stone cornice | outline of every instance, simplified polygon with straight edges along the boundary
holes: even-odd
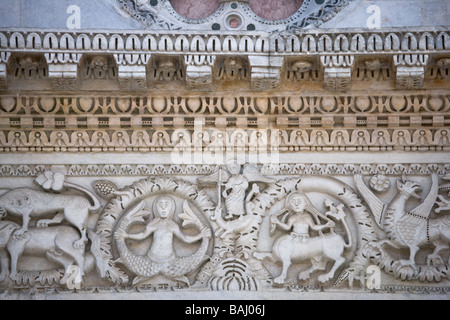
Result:
[[[274,33],[238,31],[213,32],[161,31],[154,32],[144,31],[117,32],[96,30],[75,32],[64,30],[54,30],[6,29],[0,32],[0,80],[3,88],[7,89],[7,66],[12,56],[28,54],[43,55],[48,68],[48,76],[55,90],[79,90],[80,76],[76,73],[85,57],[97,56],[113,57],[121,90],[148,90],[148,74],[153,62],[157,72],[164,73],[168,61],[173,69],[179,69],[188,88],[211,90],[216,69],[222,62],[223,74],[240,74],[239,66],[248,65],[249,79],[253,90],[272,90],[279,87],[283,72],[291,71],[305,74],[316,69],[323,79],[325,89],[335,91],[348,90],[351,86],[353,72],[357,64],[365,64],[369,70],[381,69],[383,64],[395,74],[397,87],[404,89],[417,89],[422,87],[427,69],[434,66],[447,70],[449,64],[447,58],[450,53],[450,37],[445,27],[426,29],[389,29],[373,31],[349,30],[316,30]]]
[[[448,27],[435,27],[433,28],[394,28],[374,30],[348,29],[331,30],[327,29],[299,30],[292,32],[233,31],[153,31],[135,30],[131,31],[93,30],[71,31],[63,29],[58,30],[5,28],[0,31],[0,44],[1,52],[24,52],[59,53],[96,54],[100,53],[119,54],[131,53],[138,54],[171,53],[199,54],[203,53],[218,54],[265,54],[269,53],[281,55],[326,54],[332,53],[349,54],[367,54],[382,53],[391,54],[414,53],[450,53],[450,39]]]

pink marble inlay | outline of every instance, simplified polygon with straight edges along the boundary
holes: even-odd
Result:
[[[220,0],[170,0],[171,5],[173,6],[174,10],[182,16],[191,19],[200,19],[205,18],[212,14],[219,8],[220,4]]]
[[[263,18],[270,20],[278,20],[285,19],[289,17],[299,10],[304,0],[250,0],[250,6],[254,13]]]

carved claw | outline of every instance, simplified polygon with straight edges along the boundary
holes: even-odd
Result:
[[[29,237],[28,232],[27,230],[21,229],[13,233],[13,239],[19,241],[27,239]]]
[[[327,275],[320,275],[318,278],[319,282],[321,283],[325,283],[329,281],[331,277]]]
[[[36,225],[38,229],[39,228],[47,228],[49,224],[48,221],[49,220],[39,220]]]
[[[435,265],[435,266],[439,265],[443,265],[444,263],[444,262],[441,256],[436,254],[431,254],[427,256],[427,262],[428,266]]]
[[[298,277],[299,280],[304,281],[308,280],[310,279],[310,275],[309,272],[305,271],[306,272],[301,272]]]
[[[274,279],[274,283],[281,285],[284,284],[285,280],[285,277],[284,276],[280,276]]]
[[[79,239],[81,240],[78,240],[73,243],[73,247],[78,250],[84,250],[85,248],[85,243],[83,239]]]
[[[440,207],[435,210],[436,213],[439,213],[443,211],[447,211],[450,210],[450,200],[448,200],[444,197],[441,195],[438,196],[438,197],[440,201],[437,202],[437,205]]]

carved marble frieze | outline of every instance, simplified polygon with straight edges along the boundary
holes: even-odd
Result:
[[[97,290],[113,293],[128,292],[182,291],[188,294],[214,291],[293,292],[311,291],[334,292],[448,294],[448,281],[450,232],[448,182],[450,165],[348,165],[345,171],[338,171],[339,166],[292,165],[282,164],[277,168],[252,165],[200,166],[178,171],[163,165],[147,166],[147,170],[121,172],[45,165],[28,166],[29,172],[10,165],[10,172],[2,165],[0,205],[1,218],[0,225],[1,288],[17,293],[32,289],[41,292],[88,294]]]
[[[188,154],[198,150],[205,151],[227,147],[247,153],[254,149],[283,153],[295,151],[347,151],[352,152],[373,151],[447,151],[449,147],[448,112],[450,101],[446,91],[438,90],[432,93],[424,92],[411,93],[398,91],[387,94],[359,95],[346,94],[336,95],[295,95],[289,94],[263,97],[252,94],[240,95],[204,95],[166,96],[157,94],[152,96],[62,95],[5,94],[0,97],[0,150],[7,152],[39,151],[44,152],[146,151],[183,152]]]
[[[157,296],[160,291],[203,299],[213,292],[250,292],[252,297],[290,297],[306,292],[338,293],[351,298],[358,294],[438,294],[448,298],[450,258],[450,163],[448,159],[450,144],[450,36],[446,27],[366,30],[307,30],[328,20],[353,1],[303,1],[297,12],[282,20],[266,20],[253,13],[251,1],[219,1],[215,12],[196,21],[179,15],[169,1],[119,0],[120,7],[145,26],[139,31],[0,29],[0,288],[5,298],[37,293],[47,296],[63,294],[116,297],[125,292]]]

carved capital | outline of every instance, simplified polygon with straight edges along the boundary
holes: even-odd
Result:
[[[44,55],[48,65],[48,76],[51,82],[52,88],[56,90],[74,90],[78,89],[79,85],[78,72],[78,65],[81,59],[82,55],[80,54],[62,54],[48,53]]]
[[[194,88],[208,87],[212,85],[213,79],[213,67],[217,56],[211,55],[185,55],[184,59],[186,70],[186,82],[189,87]]]
[[[263,90],[274,89],[278,87],[280,83],[281,75],[281,70],[284,64],[284,57],[262,56],[249,56],[249,61],[251,68],[251,81],[252,87],[256,90]]]
[[[152,55],[146,54],[115,54],[114,57],[116,62],[118,66],[118,74],[119,82],[121,89],[128,90],[145,90],[147,87],[147,65]]]
[[[404,55],[395,55],[393,59],[394,59],[394,64],[397,68],[396,75],[396,84],[397,88],[402,89],[417,89],[422,88],[425,76],[425,69],[427,65],[429,60],[429,56],[425,54],[408,54]]]
[[[351,80],[355,57],[351,55],[346,56],[340,55],[331,55],[327,56],[321,56],[320,58],[322,65],[324,68],[324,87],[329,90],[336,90],[336,91],[349,89],[351,85]]]
[[[1,52],[0,55],[0,89],[6,89],[8,85],[7,84],[7,64],[9,59],[11,55],[9,52]]]

